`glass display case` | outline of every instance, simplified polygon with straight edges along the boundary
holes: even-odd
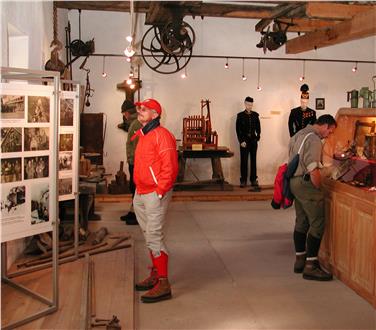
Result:
[[[329,173],[331,178],[374,193],[376,192],[376,109],[353,109],[341,108],[336,115],[337,124],[337,128],[334,133],[326,140],[323,155],[323,162],[326,168],[330,169]]]
[[[328,175],[324,180],[326,227],[319,254],[321,262],[333,271],[334,275],[376,307],[376,154],[376,108],[368,109],[340,108],[336,115],[337,127],[334,133],[326,140],[323,150],[323,163]]]

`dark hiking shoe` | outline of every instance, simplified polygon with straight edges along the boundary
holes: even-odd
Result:
[[[158,283],[158,279],[157,270],[154,268],[152,268],[149,276],[145,279],[137,283],[136,283],[135,287],[136,291],[146,291],[151,289]]]
[[[332,274],[327,272],[322,269],[321,268],[319,263],[318,260],[306,260],[305,266],[303,272],[303,278],[307,280],[324,281],[329,281],[333,279],[333,275]]]
[[[245,182],[241,182],[240,184],[240,188],[244,188],[246,185],[246,183]]]
[[[157,284],[153,288],[143,295],[141,297],[141,301],[145,303],[151,303],[158,302],[164,300],[170,299],[172,298],[171,287],[169,282],[167,278],[160,278]]]
[[[130,211],[131,212],[129,212],[125,215],[124,215],[119,218],[123,221],[131,220],[132,219],[136,219],[136,217],[135,213]]]
[[[301,254],[303,255],[296,255],[296,259],[294,265],[294,273],[302,273],[304,269],[306,260],[306,254]]]

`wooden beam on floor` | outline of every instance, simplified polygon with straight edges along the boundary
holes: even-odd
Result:
[[[287,41],[286,46],[286,54],[295,54],[303,52],[333,45],[353,40],[376,35],[376,8],[375,6],[370,10],[358,14],[351,20],[342,22],[330,28],[308,33],[302,36]]]

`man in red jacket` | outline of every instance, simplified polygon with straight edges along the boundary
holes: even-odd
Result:
[[[144,235],[152,263],[150,276],[135,285],[137,291],[147,291],[141,298],[142,302],[148,303],[155,302],[171,298],[171,288],[168,279],[168,253],[164,241],[163,229],[167,210],[172,194],[172,189],[178,173],[178,163],[175,137],[165,128],[160,125],[160,118],[162,111],[160,104],[155,99],[147,99],[142,102],[135,103],[138,108],[138,120],[143,127],[134,134],[133,138],[140,137],[135,151],[134,168],[134,180],[136,187],[136,191],[133,202],[137,219]]]

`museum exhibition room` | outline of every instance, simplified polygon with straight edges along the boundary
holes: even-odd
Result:
[[[6,329],[179,329],[183,330],[310,329],[376,329],[376,3],[372,1],[22,1],[0,1],[1,21],[1,115],[1,328]]]

